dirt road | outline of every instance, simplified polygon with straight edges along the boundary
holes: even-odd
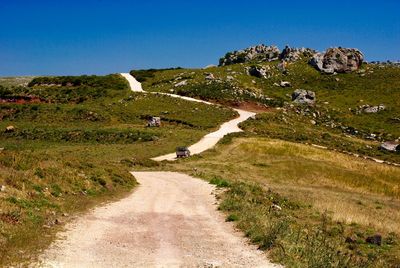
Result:
[[[225,123],[221,125],[221,126],[217,131],[210,133],[203,137],[200,141],[189,147],[189,149],[192,155],[196,154],[200,154],[200,153],[209,149],[215,146],[221,138],[230,133],[239,132],[243,131],[237,125],[242,122],[255,115],[255,113],[245,111],[241,110],[235,109],[239,113],[239,117]],[[171,161],[176,160],[176,153],[171,153],[169,154],[153,158],[152,159],[156,161],[161,161],[166,160]]]
[[[66,238],[55,243],[43,254],[41,266],[48,267],[276,267],[269,263],[263,253],[248,245],[244,239],[242,234],[235,231],[230,223],[226,223],[221,213],[216,210],[216,200],[212,192],[215,188],[201,180],[183,174],[168,172],[132,172],[141,185],[137,190],[128,197],[119,201],[96,209],[77,221],[67,226],[67,231],[59,235]]]
[[[41,257],[38,266],[45,267],[277,267],[269,262],[262,252],[247,243],[242,234],[235,231],[230,223],[226,223],[222,214],[216,208],[216,200],[213,192],[215,188],[204,181],[183,174],[168,172],[133,172],[140,185],[129,197],[95,209],[89,213],[68,225],[65,232],[59,234],[59,239],[48,248]],[[193,154],[198,153],[213,147],[225,134],[241,131],[237,125],[255,114],[237,109],[240,117],[225,123],[216,131],[207,135],[197,143],[189,147]],[[127,78],[133,91],[142,91],[141,85],[137,87],[137,81],[129,74],[121,74]],[[175,160],[175,153],[155,158],[155,160]],[[192,101],[201,101],[176,95],[168,94],[172,96]]]
[[[142,87],[141,83],[136,80],[133,76],[128,73],[121,73],[121,74],[129,83],[131,90],[135,92],[144,92],[142,88]]]

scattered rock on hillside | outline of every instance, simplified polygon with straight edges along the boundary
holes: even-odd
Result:
[[[178,87],[185,86],[188,84],[187,81],[188,80],[184,80],[174,85],[174,87]]]
[[[282,61],[289,62],[293,62],[298,60],[302,58],[303,57],[309,57],[313,56],[316,52],[317,51],[307,48],[292,48],[286,45],[279,57]]]
[[[313,105],[315,103],[316,99],[316,97],[315,92],[302,89],[296,89],[292,94],[292,101],[296,103],[303,104]]]
[[[291,87],[291,83],[287,81],[281,81],[279,85],[281,86],[279,87]]]
[[[229,52],[223,57],[219,61],[219,66],[224,66],[239,63],[243,63],[253,61],[270,61],[277,60],[280,54],[280,50],[275,46],[266,46],[262,44],[256,46],[250,47],[239,51]]]
[[[234,77],[229,75],[226,77],[227,82],[228,81],[233,81],[234,79]]]
[[[215,78],[213,74],[211,73],[205,73],[206,77],[204,78],[207,80],[214,80]]]
[[[15,131],[16,130],[14,126],[10,125],[11,126],[7,126],[5,130],[6,133],[11,133]]]
[[[277,67],[279,71],[283,72],[283,73],[287,72],[287,62],[285,61],[280,61],[282,62],[278,63]]]
[[[363,112],[366,113],[377,113],[386,109],[386,106],[382,104],[381,104],[377,106],[371,106],[367,105],[363,107]]]
[[[400,152],[400,144],[398,142],[392,141],[387,141],[385,142],[380,145],[380,149],[392,152]]]
[[[268,74],[269,69],[266,67],[254,65],[247,68],[248,75],[254,76],[260,78],[269,78],[269,72]]]
[[[339,47],[337,48],[328,48],[324,54],[320,53],[316,53],[310,61],[309,63],[313,66],[318,70],[324,73],[331,74],[336,73],[346,73],[358,70],[362,63],[364,59],[363,55],[358,49],[354,49],[344,48]]]

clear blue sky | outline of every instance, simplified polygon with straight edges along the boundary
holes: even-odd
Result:
[[[147,0],[143,1],[111,0],[47,0],[0,0],[0,76],[33,75],[103,74],[127,71],[133,68],[155,68],[179,66],[186,67],[202,67],[209,64],[215,64],[227,51],[239,49],[261,43],[278,45],[281,49],[284,45],[311,47],[320,50],[333,46],[356,47],[363,51],[367,60],[400,60],[400,0],[369,1],[310,1],[238,1],[234,0],[164,1]]]

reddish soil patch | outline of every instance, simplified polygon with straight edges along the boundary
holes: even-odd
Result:
[[[239,109],[243,110],[257,113],[270,112],[274,110],[274,108],[266,106],[266,105],[258,103],[252,102],[248,102],[242,101],[244,102],[234,102],[229,104],[230,107]]]
[[[4,222],[9,224],[13,224],[14,225],[19,223],[19,218],[16,216],[6,213],[2,213],[1,215],[0,213],[0,220]]]
[[[39,103],[46,103],[46,101],[37,97],[27,96],[14,96],[16,97],[8,98],[3,98],[5,99],[0,98],[0,103],[9,103],[20,104]]]

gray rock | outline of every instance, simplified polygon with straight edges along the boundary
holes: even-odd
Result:
[[[6,186],[5,185],[1,185],[0,188],[0,192],[5,192],[6,190]]]
[[[284,72],[286,72],[287,71],[286,66],[287,66],[287,62],[285,61],[280,61],[282,62],[278,63],[277,67],[279,71]]]
[[[400,152],[400,144],[398,142],[392,141],[387,141],[385,142],[380,145],[380,149],[392,152]]]
[[[211,73],[205,73],[206,77],[204,78],[207,80],[214,80],[215,78],[213,74]]]
[[[281,87],[291,87],[291,83],[287,81],[281,81],[280,84]]]
[[[315,104],[316,98],[315,92],[302,89],[296,89],[292,94],[292,101],[296,103],[302,104],[306,104],[311,105]]]
[[[248,68],[247,71],[249,75],[254,76],[260,78],[269,78],[269,74],[268,71],[270,70],[265,67],[261,66],[253,65]]]
[[[309,57],[313,56],[316,52],[317,51],[307,48],[292,48],[286,45],[279,57],[282,61],[289,62],[294,62],[304,57]]]
[[[362,63],[364,59],[363,55],[358,49],[354,49],[344,48],[339,47],[337,48],[328,48],[324,54],[320,53],[316,53],[312,58],[309,63],[313,66],[318,70],[324,73],[330,74],[339,73],[347,73],[358,70]]]
[[[256,46],[250,47],[239,51],[229,52],[223,57],[219,61],[219,66],[224,66],[239,63],[244,63],[254,61],[270,61],[277,60],[280,54],[280,50],[275,46],[266,46],[262,44]]]
[[[226,79],[228,80],[226,81],[232,81],[235,79],[233,78],[235,77],[231,76],[228,75]]]
[[[187,81],[188,80],[184,80],[174,85],[174,87],[179,87],[184,86],[188,84]]]
[[[364,113],[377,113],[386,109],[386,106],[382,104],[381,104],[377,106],[375,106],[365,107],[363,110]]]

